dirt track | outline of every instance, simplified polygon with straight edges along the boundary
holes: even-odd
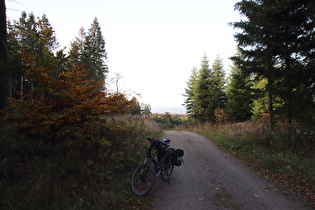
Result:
[[[219,149],[208,139],[200,135],[184,131],[165,131],[163,137],[171,139],[171,147],[184,149],[185,153],[183,166],[175,167],[171,179],[170,183],[164,182],[160,179],[157,180],[156,186],[151,192],[154,196],[153,208],[159,210],[174,209],[178,210],[187,209],[251,209],[273,209],[277,210],[302,209],[312,209],[308,207],[288,190],[282,189],[265,179],[258,176],[254,171]]]

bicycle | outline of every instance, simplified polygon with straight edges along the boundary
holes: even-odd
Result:
[[[132,188],[134,192],[138,195],[143,196],[149,193],[153,187],[155,182],[156,177],[160,175],[162,180],[167,181],[169,180],[171,175],[173,171],[174,165],[181,165],[183,153],[183,150],[169,148],[170,139],[156,140],[152,138],[145,138],[150,141],[150,146],[147,152],[146,157],[143,164],[139,165],[135,170],[132,177]],[[157,157],[153,157],[151,153],[153,148],[157,150]],[[179,153],[173,152],[175,151],[179,151]],[[174,153],[176,155],[171,155]]]

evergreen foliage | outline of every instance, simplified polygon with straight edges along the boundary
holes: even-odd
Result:
[[[76,37],[74,41],[71,43],[71,47],[69,53],[69,60],[70,66],[76,65],[78,63],[84,67],[82,68],[88,71],[86,79],[90,80],[95,84],[101,80],[105,80],[105,76],[108,71],[108,68],[104,61],[107,59],[107,55],[105,47],[105,40],[102,34],[100,26],[96,17],[92,22],[91,26],[86,33],[83,27],[79,30],[79,37]],[[103,83],[99,90],[104,90],[105,84]]]
[[[225,75],[221,58],[217,57],[212,66],[212,68],[209,67],[209,60],[205,55],[202,59],[200,69],[193,68],[191,75],[187,84],[189,86],[185,89],[185,93],[184,95],[185,99],[184,104],[187,110],[187,114],[192,118],[194,118],[204,122],[207,121],[216,121],[215,109],[223,109],[226,103],[225,88]]]
[[[214,119],[214,112],[211,112],[213,108],[211,105],[211,92],[209,92],[210,87],[211,85],[212,71],[209,66],[209,61],[206,56],[204,56],[201,62],[201,67],[199,71],[199,76],[197,86],[196,96],[196,100],[195,102],[197,106],[197,118],[202,121],[209,121]]]
[[[11,73],[10,78],[11,96],[16,97],[20,96],[16,93],[22,94],[30,92],[36,84],[29,81],[25,74],[26,71],[30,69],[23,59],[22,55],[30,55],[38,67],[49,68],[54,68],[57,64],[57,60],[54,55],[54,50],[56,50],[58,46],[57,38],[53,29],[49,22],[48,18],[44,15],[40,18],[36,18],[32,13],[28,15],[23,11],[19,20],[8,24],[8,49],[9,55],[8,68]],[[61,56],[60,52],[58,56]]]
[[[249,120],[252,114],[253,93],[252,86],[253,84],[250,79],[249,75],[245,74],[235,63],[231,68],[230,80],[228,84],[227,91],[227,105],[226,109],[227,117],[230,122],[240,122],[244,121]]]
[[[192,70],[192,72],[188,81],[186,84],[187,84],[187,88],[185,88],[185,94],[182,95],[185,97],[185,100],[183,105],[186,107],[187,113],[188,115],[193,118],[197,118],[198,114],[197,106],[195,103],[197,95],[197,87],[199,75],[197,74],[199,73],[196,67],[195,66]]]
[[[311,110],[314,110],[314,75],[314,49],[315,44],[314,19],[315,7],[311,0],[278,0],[274,1],[268,0],[254,0],[252,1],[244,0],[237,3],[234,8],[247,18],[246,19],[232,24],[235,28],[241,29],[241,31],[235,34],[242,57],[233,57],[240,67],[249,73],[253,73],[258,77],[263,77],[267,79],[266,89],[268,96],[271,129],[273,129],[273,115],[275,110],[274,101],[279,96],[283,102],[283,106],[277,111],[282,111],[291,125],[292,119],[301,119],[306,120]]]

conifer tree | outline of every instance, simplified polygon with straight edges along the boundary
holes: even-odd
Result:
[[[82,57],[84,48],[85,32],[85,30],[82,26],[79,30],[79,32],[78,37],[75,37],[74,41],[70,43],[70,49],[68,53],[68,68],[71,69],[77,65],[83,65],[83,61]]]
[[[211,70],[209,66],[209,61],[205,54],[201,62],[201,67],[199,71],[199,75],[198,82],[196,90],[197,90],[195,105],[197,109],[196,110],[196,114],[198,119],[202,121],[209,121],[214,120],[214,109],[211,105],[212,101],[211,94],[213,93],[209,92],[209,91],[211,84],[211,80],[209,80],[213,77],[213,73]]]
[[[9,63],[9,67],[11,70],[11,78],[12,88],[17,91],[21,93],[24,91],[31,91],[33,84],[30,84],[25,75],[25,71],[29,68],[22,59],[21,55],[25,55],[32,56],[35,62],[37,67],[53,68],[56,64],[56,60],[54,56],[54,50],[56,50],[58,46],[58,42],[53,28],[49,22],[48,18],[44,15],[40,18],[35,18],[32,12],[28,15],[24,12],[22,12],[20,19],[12,24],[9,21],[8,30],[8,45]],[[51,59],[45,59],[45,57],[49,57]]]
[[[100,80],[104,80],[108,71],[108,68],[105,62],[107,58],[107,55],[105,47],[105,40],[102,34],[101,28],[96,17],[86,33],[84,27],[80,28],[79,35],[71,44],[71,47],[69,53],[69,67],[70,69],[74,66],[79,64],[83,66],[83,69],[87,70],[88,72],[86,79],[91,80],[95,84],[99,82]],[[104,83],[100,88],[100,90],[104,90],[105,86]]]
[[[84,47],[82,58],[83,60],[84,68],[88,70],[87,80],[88,79],[89,79],[96,83],[101,80],[105,80],[105,75],[108,71],[107,66],[105,63],[105,59],[107,59],[107,54],[105,48],[105,41],[101,31],[101,29],[98,21],[96,17],[92,23],[90,28],[87,33],[85,38]],[[104,85],[101,87],[104,88]]]
[[[314,51],[315,47],[314,30],[314,17],[315,9],[311,0],[242,0],[235,5],[236,10],[246,16],[246,20],[233,23],[233,26],[243,31],[235,34],[235,37],[238,42],[239,49],[244,59],[234,58],[238,65],[249,73],[253,73],[259,77],[265,77],[267,80],[266,89],[268,93],[269,102],[270,124],[270,130],[274,127],[273,117],[274,109],[274,101],[277,96],[281,97],[283,101],[283,109],[290,125],[293,118],[298,118],[308,107],[311,108],[314,103],[312,100],[314,93],[312,89],[314,82],[312,75],[314,67]],[[299,99],[299,103],[296,103],[301,95],[307,96]]]
[[[212,102],[214,109],[219,108],[224,108],[226,104],[225,84],[226,83],[225,78],[225,72],[224,70],[222,58],[221,59],[218,55],[214,62],[212,66],[212,70],[213,74],[212,78],[210,78],[211,84],[209,88],[209,91],[212,92]]]
[[[188,86],[185,90],[184,96],[186,97],[184,104],[187,110],[187,114],[191,117],[197,119],[201,121],[213,121],[216,119],[215,114],[215,110],[219,108],[221,109],[224,108],[226,102],[225,89],[224,91],[225,81],[225,75],[221,58],[217,57],[213,64],[212,69],[209,66],[209,60],[205,54],[201,62],[201,66],[199,70],[195,68],[193,69],[189,80],[187,83]]]
[[[197,97],[197,92],[198,76],[199,78],[198,71],[198,70],[195,66],[192,70],[190,77],[187,83],[187,88],[185,88],[185,94],[182,95],[185,97],[184,104],[183,104],[186,108],[188,116],[191,118],[197,118],[198,108],[196,103]]]
[[[249,120],[252,114],[251,109],[253,100],[252,87],[252,83],[248,75],[241,70],[243,69],[239,68],[235,63],[231,67],[231,73],[229,82],[227,88],[227,105],[226,110],[227,116],[229,121],[234,122],[240,122],[244,121]]]

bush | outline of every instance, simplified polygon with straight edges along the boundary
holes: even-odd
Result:
[[[151,117],[153,120],[161,125],[166,128],[173,128],[177,126],[184,126],[187,124],[188,120],[188,119],[187,115],[173,114],[169,114],[171,113],[167,112],[163,114],[152,114]]]

